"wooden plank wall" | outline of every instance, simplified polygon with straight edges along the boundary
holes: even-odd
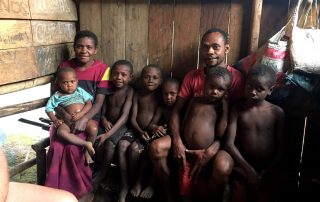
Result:
[[[75,1],[69,0],[14,0],[0,0],[0,70],[1,74],[0,79],[0,86],[11,83],[19,82],[49,75],[54,73],[59,63],[63,60],[69,57],[74,36],[76,32],[77,13]]]
[[[222,29],[229,33],[230,39],[231,51],[228,56],[228,63],[233,64],[238,60],[248,54],[249,32],[252,2],[244,0],[134,0],[79,0],[80,25],[80,29],[89,29],[96,33],[100,41],[100,52],[97,57],[110,65],[119,59],[128,59],[134,64],[136,76],[144,66],[151,63],[159,64],[167,75],[171,74],[176,77],[181,79],[188,70],[196,68],[200,62],[198,57],[199,43],[200,38],[203,33],[210,28],[217,27]],[[288,10],[290,0],[265,0],[263,6],[263,11],[262,15],[260,44],[262,44],[282,27],[287,20]],[[280,12],[274,12],[275,9]]]

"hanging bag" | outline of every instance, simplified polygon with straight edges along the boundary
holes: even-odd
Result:
[[[294,13],[293,18],[293,24],[292,35],[291,39],[290,52],[292,63],[293,68],[309,73],[316,74],[320,74],[320,31],[318,27],[319,23],[318,22],[318,12],[316,18],[316,28],[310,28],[306,29],[298,27],[298,21],[299,9],[303,0],[299,0]],[[311,5],[317,6],[317,4],[317,0],[311,1]],[[306,12],[305,15],[309,15]],[[316,12],[317,8],[316,6]]]

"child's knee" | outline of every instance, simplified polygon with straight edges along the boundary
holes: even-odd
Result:
[[[118,144],[118,149],[120,153],[125,153],[127,150],[130,144],[128,141],[124,140],[120,140]]]
[[[116,146],[112,141],[106,141],[104,145],[105,150],[107,151],[114,150]]]
[[[130,145],[129,149],[129,153],[134,154],[139,154],[139,145],[135,142],[134,142]]]
[[[153,141],[149,146],[148,150],[150,158],[153,160],[158,160],[164,158],[166,158],[168,155],[169,148],[165,147],[167,146],[162,143],[163,142],[157,141]]]

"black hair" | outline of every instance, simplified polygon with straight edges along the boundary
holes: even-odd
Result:
[[[157,69],[159,71],[161,79],[163,76],[163,74],[161,69],[159,65],[155,64],[150,64],[146,66],[142,69],[141,73],[141,77],[143,77],[143,76],[148,69],[153,68]]]
[[[263,64],[257,64],[248,72],[247,77],[258,76],[256,77],[267,76],[268,78],[268,83],[271,88],[276,82],[276,74],[275,70],[271,67]]]
[[[201,43],[203,41],[206,36],[212,33],[218,32],[219,33],[222,35],[224,40],[225,44],[229,44],[229,38],[228,34],[224,31],[218,28],[212,28],[208,30],[203,34],[203,35],[201,39]]]
[[[207,81],[208,80],[212,78],[213,77],[222,77],[227,83],[228,89],[231,85],[232,81],[232,75],[227,68],[218,66],[217,67],[209,68],[206,72],[205,80]]]
[[[111,67],[111,72],[116,66],[120,65],[124,65],[129,67],[131,75],[132,73],[133,75],[133,67],[132,63],[127,60],[121,59],[122,60],[117,60]]]
[[[75,77],[76,75],[76,73],[74,69],[70,67],[62,67],[64,68],[59,68],[56,73],[56,79],[59,80],[61,79],[64,73],[70,72],[74,73]]]
[[[78,31],[75,36],[74,39],[74,44],[75,46],[77,42],[82,38],[88,37],[89,38],[93,40],[95,47],[99,46],[98,45],[98,39],[96,35],[92,32],[88,30],[80,30],[82,31]]]
[[[180,83],[178,79],[172,77],[168,77],[163,81],[162,85],[163,87],[165,83],[171,83],[177,86],[177,87],[179,91],[180,85]]]

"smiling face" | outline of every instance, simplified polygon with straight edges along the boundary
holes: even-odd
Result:
[[[132,77],[132,74],[129,66],[125,65],[116,65],[116,66],[112,68],[111,73],[111,81],[112,81],[115,88],[121,88],[124,86],[128,85]]]
[[[161,83],[162,81],[161,72],[155,67],[150,66],[143,70],[142,76],[142,80],[146,90],[151,91],[153,91],[157,89]]]
[[[229,44],[226,44],[225,40],[222,34],[218,32],[213,32],[204,36],[201,42],[201,47],[200,51],[203,61],[207,67],[226,66],[225,61],[226,55],[229,51]]]
[[[76,89],[78,84],[78,80],[76,76],[75,72],[71,72],[67,71],[60,75],[58,83],[60,91],[63,93],[67,94],[71,94],[75,92]]]
[[[88,67],[89,66],[93,64],[93,60],[95,55],[96,55],[97,51],[94,40],[92,38],[88,37],[82,37],[84,38],[80,38],[75,42],[74,47],[74,49],[77,60],[80,64],[80,66]]]

